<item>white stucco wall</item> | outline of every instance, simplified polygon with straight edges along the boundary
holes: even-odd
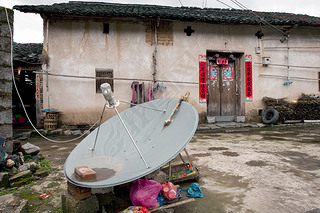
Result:
[[[264,108],[260,99],[265,96],[277,98],[288,97],[288,99],[297,99],[302,93],[313,94],[319,94],[317,81],[319,69],[295,68],[289,68],[289,75],[294,83],[289,86],[284,86],[285,78],[281,77],[287,75],[287,67],[272,66],[264,67],[260,64],[262,57],[269,56],[273,64],[287,64],[287,48],[287,43],[280,43],[281,34],[266,28],[262,29],[265,35],[262,40],[262,55],[255,54],[255,48],[258,44],[258,39],[254,34],[259,30],[261,26],[237,25],[223,25],[199,23],[175,22],[173,24],[173,46],[158,46],[157,64],[158,66],[157,79],[179,81],[198,82],[199,64],[198,57],[199,53],[205,55],[207,50],[235,52],[242,52],[246,55],[253,55],[253,95],[254,101],[245,103],[245,114],[249,117],[256,116],[258,109]],[[88,76],[94,77],[96,68],[114,69],[114,77],[152,79],[154,46],[146,43],[146,26],[141,22],[124,22],[117,21],[109,22],[110,26],[109,34],[103,34],[103,22],[87,21],[56,21],[49,24],[49,37],[45,34],[45,43],[48,37],[48,53],[50,58],[49,73],[58,74]],[[62,113],[61,120],[66,123],[93,123],[98,120],[105,100],[101,94],[96,94],[95,80],[89,79],[66,78],[49,76],[49,91],[46,91],[46,86],[44,82],[44,100],[49,96],[51,108],[57,108]],[[289,46],[298,48],[289,48],[289,61],[291,65],[300,65],[320,67],[320,48],[299,48],[320,46],[320,29],[299,27],[292,30],[290,34]],[[165,83],[166,88],[165,97],[170,98],[178,98],[188,91],[192,92],[190,102],[196,107],[199,112],[206,112],[206,103],[199,103],[199,92],[198,85]],[[115,80],[114,94],[117,99],[131,101],[131,91],[130,86],[133,81],[123,81]],[[184,33],[185,26],[191,26],[195,31],[190,37]],[[107,110],[104,118],[107,119],[115,114],[112,110]],[[118,110],[128,109],[129,105],[121,104]],[[244,82],[242,82],[242,94],[244,94]],[[46,101],[44,101],[44,109],[48,107]],[[240,73],[243,77],[244,70]],[[158,96],[163,97],[163,93]],[[245,102],[244,97],[241,102]]]

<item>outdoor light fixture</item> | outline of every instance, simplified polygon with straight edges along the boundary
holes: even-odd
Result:
[[[115,100],[110,84],[106,83],[102,84],[101,83],[100,87],[105,99],[106,99],[107,103],[107,107],[109,108],[113,108],[119,106],[119,101],[117,100]]]

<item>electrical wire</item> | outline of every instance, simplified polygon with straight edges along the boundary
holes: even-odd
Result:
[[[51,140],[53,139],[48,138],[39,132],[39,131],[33,124],[25,108],[24,103],[18,90],[15,80],[13,66],[13,36],[11,27],[7,10],[7,8],[3,8],[5,9],[6,17],[9,29],[10,37],[10,58],[12,77],[14,86],[20,101],[22,105],[22,107],[29,122],[33,128],[40,136],[49,141],[55,143],[65,143],[74,141],[79,139],[88,133],[86,131],[81,135],[73,139],[60,141],[56,140]],[[96,123],[91,126],[88,130],[89,132],[99,121],[99,119]]]
[[[257,17],[265,24],[266,24],[277,31],[284,35],[287,35],[287,33],[286,33],[273,25],[268,22],[269,21],[264,20],[264,18],[260,16],[245,6],[237,0],[231,0],[232,2],[242,9],[247,11]],[[233,9],[235,8],[230,7]],[[220,0],[219,2],[221,3]]]
[[[182,0],[178,0],[180,3],[183,8],[183,5],[181,1]]]
[[[236,9],[231,6],[225,3],[220,0],[217,0],[218,2],[232,9]]]

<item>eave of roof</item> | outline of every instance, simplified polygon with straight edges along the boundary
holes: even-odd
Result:
[[[216,23],[245,24],[258,24],[263,23],[262,19],[267,22],[274,25],[287,25],[320,26],[320,18],[306,15],[286,13],[268,12],[254,12],[247,10],[224,9],[210,8],[184,7],[177,7],[153,5],[126,4],[93,2],[82,2],[72,1],[67,3],[58,3],[51,5],[17,5],[12,8],[22,12],[31,13],[38,13],[48,17],[53,16],[83,16],[102,17],[106,18],[111,17],[126,17],[146,19],[147,18],[155,18],[188,21],[194,21]]]

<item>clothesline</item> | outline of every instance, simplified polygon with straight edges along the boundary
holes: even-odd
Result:
[[[62,74],[54,74],[47,72],[42,72],[34,71],[33,73],[37,74],[41,74],[60,77],[76,78],[93,79],[105,79],[118,80],[135,81],[141,81],[154,82],[154,80],[148,79],[141,79],[129,78],[111,77],[101,77],[83,76],[68,75]],[[158,79],[160,80],[156,80],[156,82],[171,83],[191,84],[200,85],[202,84],[207,85],[207,83],[190,82],[184,81],[176,81],[166,80],[162,80]]]

